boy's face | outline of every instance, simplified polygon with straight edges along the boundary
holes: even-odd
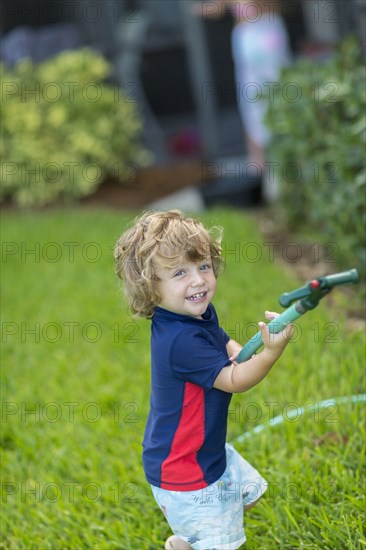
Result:
[[[194,262],[184,259],[174,269],[161,267],[156,269],[156,273],[159,279],[157,285],[157,289],[161,297],[161,301],[158,305],[163,308],[176,313],[200,318],[206,310],[214,295],[216,290],[216,278],[213,271],[211,260],[209,257],[207,260]]]

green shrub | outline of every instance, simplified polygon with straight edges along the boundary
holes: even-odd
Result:
[[[149,156],[140,143],[141,121],[132,95],[108,84],[106,80],[110,72],[110,65],[100,54],[88,49],[68,51],[39,64],[34,64],[29,60],[22,61],[11,70],[2,65],[2,104],[1,108],[2,138],[0,149],[2,172],[1,198],[10,197],[20,206],[44,205],[59,199],[74,198],[90,194],[108,174],[124,183],[130,181],[137,165],[146,163]]]
[[[338,244],[340,265],[347,266],[356,262],[364,270],[365,250],[365,194],[366,172],[364,159],[366,127],[365,70],[360,46],[355,38],[349,37],[342,43],[332,59],[323,63],[302,59],[283,71],[279,85],[273,88],[274,93],[267,115],[267,123],[272,133],[269,154],[277,169],[281,192],[280,199],[289,228],[301,230],[307,227],[321,232]]]

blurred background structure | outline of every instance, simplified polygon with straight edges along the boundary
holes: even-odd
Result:
[[[95,48],[112,64],[114,83],[123,86],[132,99],[137,101],[143,117],[144,141],[148,149],[153,152],[156,166],[195,160],[208,162],[225,163],[227,173],[240,162],[245,163],[245,147],[242,127],[236,104],[235,82],[230,45],[230,36],[234,20],[228,12],[223,19],[207,20],[191,16],[191,6],[196,0],[4,0],[2,4],[1,25],[1,59],[11,66],[26,56],[39,62],[66,49],[75,49],[86,45]],[[321,60],[330,56],[335,45],[351,32],[357,33],[365,45],[366,0],[282,0],[283,15],[290,39],[291,47],[295,59],[305,56]]]

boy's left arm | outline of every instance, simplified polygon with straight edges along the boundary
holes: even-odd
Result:
[[[227,343],[226,346],[227,352],[229,356],[229,359],[233,362],[236,357],[241,350],[243,346],[231,338]]]

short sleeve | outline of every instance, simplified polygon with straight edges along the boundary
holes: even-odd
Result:
[[[222,369],[231,363],[226,352],[217,345],[209,333],[198,329],[191,329],[179,333],[174,341],[171,351],[171,362],[172,368],[176,376],[180,379],[197,385],[206,390],[212,389],[215,380]]]
[[[220,330],[222,335],[224,339],[225,344],[227,344],[231,338],[220,326],[220,329],[218,330]]]

